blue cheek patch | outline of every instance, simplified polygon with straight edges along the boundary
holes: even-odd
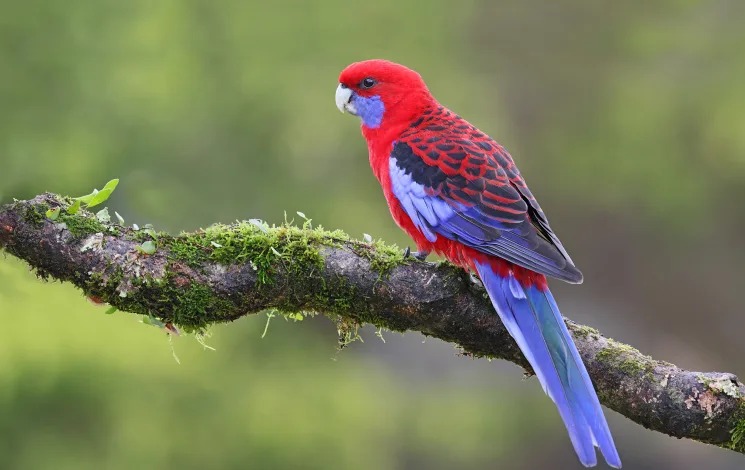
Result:
[[[381,124],[385,108],[384,104],[378,95],[367,98],[355,94],[352,100],[356,110],[357,114],[361,119],[364,125],[370,128],[378,128]]]

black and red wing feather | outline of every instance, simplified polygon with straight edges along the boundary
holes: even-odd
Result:
[[[408,129],[394,144],[390,159],[391,182],[394,193],[409,216],[430,240],[436,235],[456,240],[484,253],[502,258],[536,272],[571,282],[581,282],[582,276],[557,237],[551,229],[544,213],[523,180],[509,153],[491,138],[449,111],[441,107],[427,112]]]

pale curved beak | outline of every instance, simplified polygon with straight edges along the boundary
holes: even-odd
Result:
[[[352,96],[353,95],[352,90],[342,84],[339,84],[336,90],[335,97],[336,106],[342,113],[347,112],[351,114],[356,115],[356,110],[354,106],[351,102]]]

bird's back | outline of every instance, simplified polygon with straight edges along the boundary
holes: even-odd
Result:
[[[386,150],[386,158],[378,158],[377,165],[395,173],[398,169],[429,195],[446,201],[457,209],[458,215],[483,231],[475,248],[485,254],[495,256],[538,273],[556,277],[572,282],[581,282],[581,274],[574,266],[568,254],[550,227],[546,216],[528,187],[509,153],[500,144],[458,115],[433,101],[432,106],[428,107],[392,139]],[[423,226],[404,220],[410,214],[398,206],[401,200],[391,191],[386,193],[395,220],[421,245],[427,244],[418,233]],[[450,241],[463,242],[441,231],[442,245]],[[430,248],[447,256],[449,251],[433,244]],[[390,180],[391,186],[395,187],[396,180]]]

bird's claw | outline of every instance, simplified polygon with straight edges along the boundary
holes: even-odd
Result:
[[[431,252],[425,251],[418,251],[412,252],[408,246],[405,250],[403,255],[404,259],[411,257],[412,257],[419,261],[425,261],[425,260],[430,253]]]
[[[479,277],[474,273],[473,272],[469,272],[469,277],[472,284],[472,285],[476,286],[483,287],[483,283]]]
[[[411,255],[419,261],[420,261],[424,262],[430,253],[426,251],[419,251],[412,253],[413,254]]]

